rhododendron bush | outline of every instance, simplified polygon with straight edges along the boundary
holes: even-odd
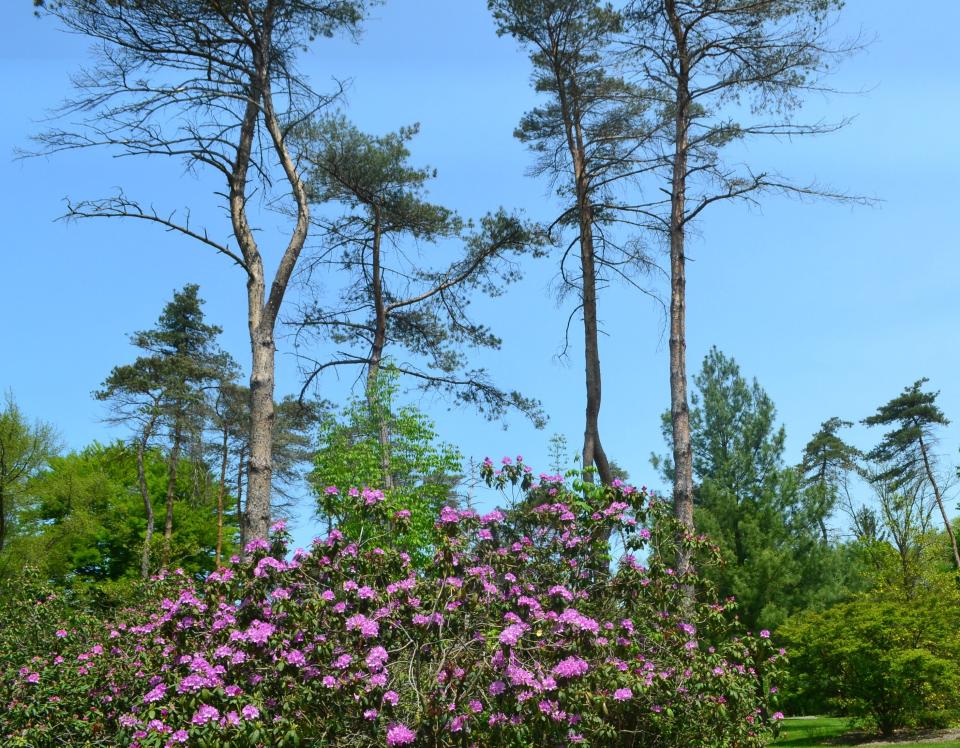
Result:
[[[434,564],[416,571],[405,553],[390,547],[391,534],[411,518],[379,501],[376,490],[355,491],[364,520],[352,537],[337,530],[290,555],[285,527],[276,525],[270,539],[251,542],[245,555],[200,581],[175,572],[153,579],[138,603],[118,613],[108,625],[87,619],[59,622],[66,608],[54,597],[30,602],[31,625],[0,629],[1,698],[6,745],[257,746],[560,746],[755,746],[764,745],[778,716],[767,703],[779,656],[767,638],[731,634],[729,605],[684,599],[682,580],[669,567],[676,529],[665,510],[644,491],[621,485],[606,487],[544,475],[536,480],[520,460],[483,468],[489,484],[516,492],[511,508],[484,514],[446,506],[438,516]],[[710,551],[705,540],[686,538],[703,558]],[[623,558],[608,564],[609,547],[623,550]]]

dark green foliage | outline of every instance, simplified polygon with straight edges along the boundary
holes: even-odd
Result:
[[[637,154],[650,131],[645,119],[647,103],[640,90],[616,74],[612,51],[616,36],[623,28],[621,15],[610,4],[593,0],[487,0],[499,34],[512,36],[529,51],[533,70],[533,86],[538,93],[546,94],[545,102],[524,115],[514,133],[538,157],[532,173],[547,177],[564,203],[552,227],[573,228],[578,235],[569,245],[587,240],[591,257],[587,266],[569,267],[582,253],[564,251],[560,269],[561,292],[583,296],[584,273],[591,273],[598,280],[621,279],[633,283],[632,275],[649,269],[650,261],[637,242],[624,240],[609,231],[609,225],[623,216],[625,194],[617,185],[640,170]]]
[[[168,429],[197,433],[202,428],[205,412],[205,391],[231,377],[235,366],[231,358],[217,347],[216,339],[223,329],[205,322],[197,284],[188,284],[165,306],[154,329],[133,333],[131,343],[145,353],[132,363],[115,367],[95,395],[97,399],[111,402],[123,415],[142,420],[154,412]]]
[[[427,182],[437,175],[434,169],[411,166],[408,144],[418,131],[417,125],[383,136],[371,136],[358,130],[342,116],[331,116],[300,127],[296,134],[308,165],[306,176],[311,201],[344,212],[333,218],[315,218],[325,236],[325,249],[309,266],[309,286],[320,268],[329,264],[343,283],[339,301],[331,306],[326,290],[322,299],[307,304],[299,329],[339,347],[331,361],[312,361],[308,383],[327,368],[361,367],[369,387],[387,356],[395,370],[425,390],[437,391],[490,417],[500,417],[514,407],[542,426],[545,418],[537,401],[495,386],[484,369],[472,369],[465,348],[499,348],[501,341],[486,325],[471,318],[469,306],[475,292],[496,297],[521,276],[517,259],[528,253],[538,254],[543,240],[537,227],[502,209],[484,216],[476,227],[449,209],[425,200]],[[450,244],[456,248],[450,262]]]
[[[948,425],[949,421],[936,404],[937,392],[924,392],[922,388],[930,380],[923,378],[903,389],[902,394],[878,408],[877,413],[864,419],[863,423],[869,426],[883,426],[892,427],[884,436],[880,443],[867,455],[872,459],[885,467],[876,477],[896,487],[915,478],[924,471],[924,447],[935,444],[935,427]]]
[[[545,103],[525,114],[515,132],[516,137],[539,156],[534,172],[552,177],[559,195],[574,201],[578,188],[594,192],[600,213],[597,218],[609,216],[614,205],[603,206],[604,198],[612,198],[615,180],[629,173],[634,164],[634,152],[647,131],[643,118],[646,106],[637,89],[615,73],[611,58],[612,46],[617,34],[623,30],[622,18],[611,4],[592,0],[489,0],[488,5],[496,21],[499,35],[511,35],[528,49],[534,70],[533,84],[536,91],[547,95]],[[578,147],[584,148],[586,185],[578,185],[573,178],[575,167],[571,162]],[[579,219],[572,204],[557,222],[574,226]]]
[[[811,523],[815,523],[820,529],[823,541],[827,542],[827,530],[825,521],[834,511],[841,493],[848,490],[848,477],[858,471],[861,454],[859,450],[845,443],[837,433],[842,429],[852,426],[851,422],[833,417],[822,423],[820,429],[805,446],[799,470],[800,478]],[[870,524],[864,516],[864,529]]]
[[[937,459],[933,450],[936,443],[936,427],[949,425],[949,421],[936,404],[937,392],[925,392],[921,389],[929,381],[924,377],[903,390],[902,394],[879,408],[876,414],[865,419],[863,423],[870,426],[893,426],[885,433],[881,443],[868,454],[880,467],[871,480],[887,485],[893,492],[915,483],[926,484],[931,491],[950,542],[955,568],[960,574],[960,551],[945,504],[940,480],[937,475]]]
[[[784,464],[785,428],[776,424],[776,410],[770,397],[755,380],[751,383],[744,379],[736,362],[714,348],[705,357],[701,371],[695,377],[690,416],[695,488],[695,525],[719,545],[724,565],[705,571],[705,576],[717,586],[720,596],[737,596],[740,615],[748,627],[775,627],[791,613],[808,606],[821,607],[844,597],[857,572],[853,554],[824,540],[820,529],[827,519],[828,503],[811,500],[810,492],[803,490],[801,472]],[[662,466],[666,479],[672,478],[672,465],[667,458],[654,458],[654,465]],[[669,445],[672,432],[669,412],[663,415],[663,434]]]

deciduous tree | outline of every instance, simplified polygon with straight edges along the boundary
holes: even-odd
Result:
[[[12,393],[7,392],[4,405],[0,415],[0,551],[2,551],[9,538],[19,504],[28,481],[41,470],[58,451],[58,439],[52,426],[38,422],[31,425],[15,402]]]

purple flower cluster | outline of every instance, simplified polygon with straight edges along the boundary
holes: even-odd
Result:
[[[758,701],[758,684],[774,670],[778,655],[765,637],[729,636],[720,603],[683,604],[682,580],[652,553],[645,568],[629,558],[607,573],[586,562],[600,557],[613,530],[629,538],[630,550],[644,548],[643,528],[657,520],[648,495],[625,487],[567,486],[559,475],[535,478],[519,456],[501,464],[485,463],[491,482],[522,486],[529,509],[478,513],[449,506],[440,511],[433,564],[415,571],[409,558],[371,531],[352,538],[337,528],[288,560],[283,524],[275,525],[273,538],[248,543],[247,557],[211,574],[202,585],[176,573],[153,580],[151,603],[125,611],[103,631],[75,631],[56,623],[55,651],[22,663],[4,700],[26,745],[33,736],[29,707],[40,692],[62,712],[62,724],[83,725],[91,702],[97,705],[98,735],[135,748],[193,742],[245,744],[256,731],[255,743],[278,744],[295,729],[302,742],[329,740],[352,744],[412,745],[428,733],[438,746],[515,744],[524,740],[546,745],[604,741],[610,730],[624,723],[653,737],[666,729],[689,745],[706,744],[720,731],[738,730],[727,742],[751,748],[764,744],[773,711]],[[329,487],[326,493],[350,497],[389,528],[397,516],[380,491]],[[697,646],[698,637],[717,646]]]

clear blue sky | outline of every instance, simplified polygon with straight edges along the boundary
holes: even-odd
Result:
[[[748,158],[801,180],[813,180],[883,201],[869,209],[770,198],[760,210],[728,205],[704,216],[689,267],[688,361],[693,373],[711,344],[737,359],[746,375],[757,377],[776,403],[788,433],[788,459],[794,460],[820,422],[834,415],[857,421],[922,375],[941,391],[941,406],[958,423],[944,432],[941,448],[945,461],[956,463],[960,424],[960,304],[957,293],[960,264],[956,234],[960,141],[949,130],[960,118],[956,59],[939,31],[960,27],[960,3],[944,0],[916,5],[890,0],[847,0],[839,33],[876,38],[868,50],[841,66],[832,84],[861,94],[811,102],[813,114],[857,115],[852,125],[838,134],[807,141],[753,145]],[[222,215],[210,205],[210,183],[183,172],[179,165],[115,159],[93,152],[14,162],[12,153],[43,127],[43,114],[70,93],[69,77],[87,58],[85,40],[59,32],[52,21],[33,18],[28,0],[4,3],[0,77],[6,102],[0,124],[0,167],[5,188],[0,213],[5,232],[0,269],[0,313],[4,330],[0,361],[0,388],[9,388],[29,415],[55,424],[71,448],[117,436],[99,421],[104,411],[90,396],[112,366],[135,356],[126,335],[151,326],[173,290],[188,282],[200,283],[209,319],[225,327],[223,343],[242,363],[248,360],[243,279],[238,270],[210,252],[151,227],[102,221],[67,225],[53,220],[63,212],[63,198],[107,195],[118,185],[166,210],[191,205],[197,217],[224,227]],[[376,10],[359,45],[320,40],[302,63],[317,88],[333,77],[352,79],[346,113],[363,129],[382,133],[418,121],[423,130],[413,145],[414,159],[440,169],[430,197],[475,217],[499,205],[523,209],[531,218],[551,218],[557,206],[545,183],[523,176],[531,158],[510,133],[532,101],[528,62],[512,40],[496,37],[483,0],[394,0]],[[575,449],[582,433],[583,395],[581,350],[575,345],[568,361],[557,361],[568,307],[558,307],[550,292],[555,266],[543,260],[529,266],[527,279],[495,304],[477,305],[504,340],[502,352],[481,357],[499,381],[542,398],[553,419],[543,433],[514,418],[508,430],[437,402],[423,402],[443,437],[474,457],[520,454],[545,467],[548,437],[559,431]],[[651,451],[663,451],[658,419],[668,402],[667,346],[662,313],[648,299],[616,287],[600,300],[604,391],[601,432],[608,453],[628,469],[636,483],[660,484],[647,462]],[[298,389],[296,368],[281,341],[279,394]],[[865,448],[878,436],[857,428],[851,438]],[[342,399],[345,385],[331,380],[323,395]]]

